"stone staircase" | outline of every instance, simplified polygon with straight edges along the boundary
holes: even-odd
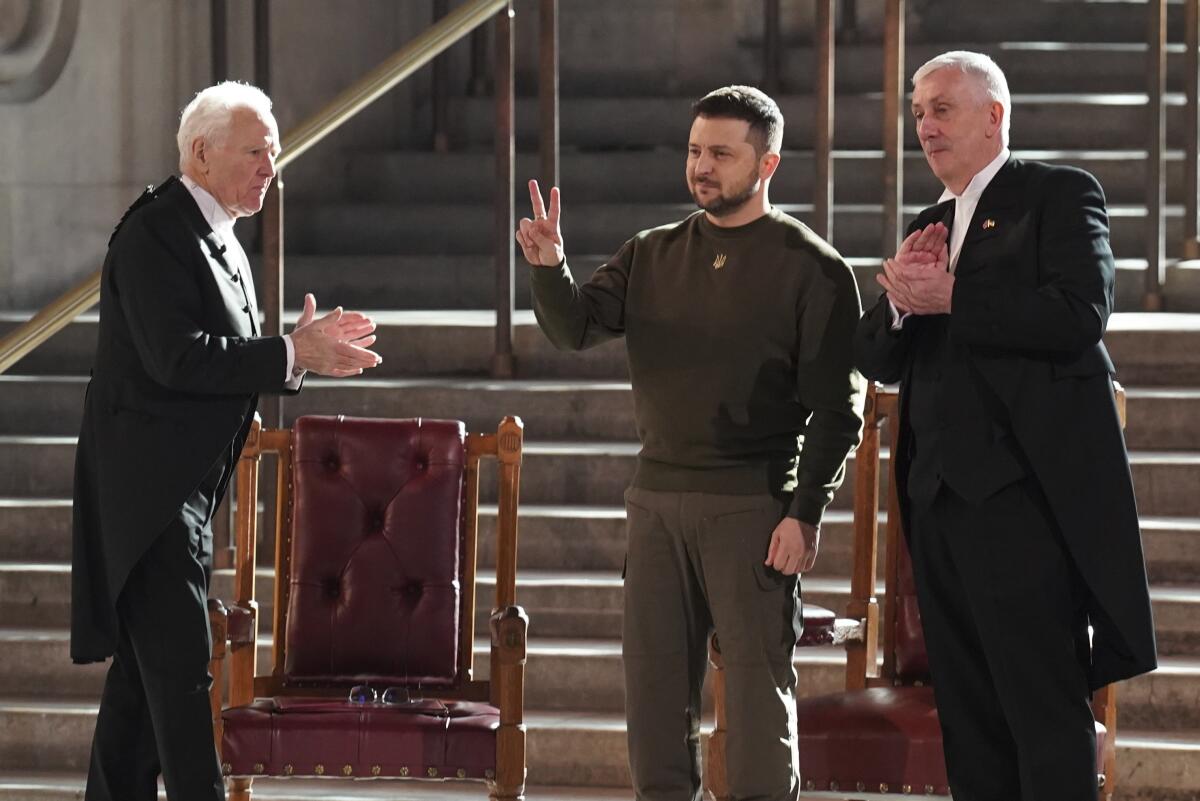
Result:
[[[329,197],[300,180],[289,181],[287,304],[295,309],[304,290],[351,307],[380,309],[382,366],[361,381],[313,381],[285,406],[288,417],[311,413],[457,417],[474,430],[491,429],[503,414],[520,414],[527,425],[517,594],[531,615],[531,653],[527,677],[530,799],[628,799],[619,636],[624,526],[621,494],[632,472],[636,447],[623,345],[617,341],[580,355],[554,352],[526,312],[517,312],[514,336],[519,381],[487,379],[492,336],[491,295],[491,106],[487,99],[457,98],[452,109],[454,152],[395,151],[347,154],[341,192]],[[104,667],[72,667],[67,656],[71,466],[97,320],[86,314],[0,380],[0,801],[79,799]],[[1200,437],[1200,315],[1114,316],[1107,339],[1129,397],[1129,437],[1163,667],[1120,687],[1119,798],[1125,801],[1193,801],[1200,797]],[[961,14],[909,47],[909,70],[952,44],[990,51],[1008,72],[1014,95],[1013,141],[1018,155],[1077,164],[1097,173],[1108,194],[1119,271],[1118,308],[1136,310],[1146,265],[1142,255],[1144,174],[1143,3],[1027,2],[1016,13],[985,21]],[[693,209],[682,182],[689,100],[718,83],[756,80],[759,43],[748,39],[709,68],[670,85],[612,67],[606,72],[572,66],[583,57],[563,50],[564,234],[577,275],[588,272],[638,229],[682,217]],[[853,43],[839,48],[834,242],[852,262],[867,302],[874,296],[880,233],[879,46]],[[810,47],[797,40],[784,52],[785,161],[773,190],[773,201],[802,218],[811,211]],[[802,582],[806,600],[841,610],[848,592],[852,472],[829,514],[817,569]],[[480,789],[327,781],[256,782],[263,798],[480,798]],[[837,649],[817,648],[797,652],[800,694],[834,692],[843,682],[844,656]],[[1167,242],[1176,258],[1182,211],[1181,102],[1173,95]],[[909,133],[904,182],[910,215],[940,193]],[[1200,271],[1175,262],[1168,268],[1168,298],[1173,310],[1200,311]],[[535,102],[518,106],[519,177],[535,174]],[[493,496],[484,492],[482,565],[493,565]],[[518,265],[518,308],[529,307],[524,265]],[[261,574],[257,597],[270,605],[270,575]],[[221,572],[213,593],[228,597],[231,575]],[[28,315],[0,316],[0,334]],[[1171,30],[1180,31],[1180,7],[1171,5]],[[528,201],[518,188],[518,213]]]
[[[385,314],[384,341],[398,343],[383,367],[389,374],[353,382],[312,381],[288,414],[340,412],[369,415],[436,414],[464,419],[474,430],[490,427],[503,412],[520,412],[530,438],[523,472],[519,596],[532,618],[528,685],[530,782],[592,789],[626,786],[619,654],[620,564],[624,552],[621,492],[631,474],[636,447],[620,342],[572,358],[573,370],[541,338],[526,314],[520,315],[517,342],[525,379],[513,383],[458,376],[428,377],[420,359],[405,358],[423,345],[405,337],[425,315],[418,312]],[[0,380],[0,445],[7,457],[0,481],[0,740],[1,799],[75,797],[86,758],[104,668],[70,666],[68,658],[70,475],[87,350],[78,348],[75,357],[37,358]],[[1108,340],[1123,374],[1130,376],[1128,438],[1144,528],[1163,665],[1157,673],[1130,682],[1120,690],[1120,779],[1122,798],[1171,801],[1193,798],[1200,783],[1200,500],[1200,432],[1192,422],[1200,403],[1200,355],[1191,346],[1200,330],[1200,316],[1115,316]],[[802,582],[806,599],[842,609],[848,590],[851,480],[834,501],[817,570]],[[476,325],[486,314],[450,311],[419,327],[451,363],[476,372],[485,364],[488,328]],[[844,681],[841,651],[819,648],[797,652],[801,694],[832,692]],[[59,338],[84,343],[95,335],[95,321],[84,317]],[[485,507],[482,564],[493,564],[492,507]],[[1173,384],[1152,384],[1160,360],[1174,363]],[[269,603],[272,579],[265,570],[258,581],[258,597]],[[228,595],[232,575],[220,572],[213,592]],[[288,784],[263,790],[299,798],[300,785]]]

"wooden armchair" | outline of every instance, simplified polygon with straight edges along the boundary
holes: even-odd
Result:
[[[880,438],[882,423],[898,414],[898,395],[894,389],[872,386],[867,397],[864,439],[857,451],[854,514],[854,556],[848,616],[861,626],[846,639],[847,659],[845,691],[797,701],[801,796],[856,799],[949,795],[939,722],[931,686],[911,564],[902,530],[894,480],[889,482],[885,531],[883,616],[880,622],[874,597],[878,547]],[[1115,781],[1116,689],[1111,685],[1093,696],[1102,798],[1111,801]],[[710,748],[705,780],[714,799],[730,798],[724,782],[724,750],[714,754]],[[883,665],[878,664],[876,651],[882,623]],[[1122,422],[1125,414],[1124,392],[1116,388]],[[890,425],[893,449],[898,427]]]
[[[519,418],[506,417],[495,434],[467,434],[462,422],[437,420],[377,420],[340,417],[300,417],[292,430],[252,430],[238,464],[236,597],[232,602],[210,601],[213,634],[212,695],[216,742],[233,801],[248,801],[254,776],[325,776],[357,778],[460,779],[487,781],[490,799],[522,800],[526,773],[523,695],[528,618],[515,601],[517,510],[523,431]],[[490,620],[490,675],[485,682],[473,677],[479,465],[485,455],[498,458],[497,595]],[[254,598],[258,465],[263,452],[279,455],[272,667],[262,676],[256,670],[258,601]],[[226,657],[229,661],[229,705],[223,707],[221,696]]]

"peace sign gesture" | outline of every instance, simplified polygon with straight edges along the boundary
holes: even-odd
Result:
[[[550,189],[550,204],[548,214],[545,208],[537,181],[532,179],[529,183],[529,188],[534,219],[521,218],[515,237],[530,265],[554,267],[562,263],[565,257],[559,222],[560,218],[560,193],[557,187]]]

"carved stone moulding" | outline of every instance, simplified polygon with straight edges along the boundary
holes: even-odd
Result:
[[[74,43],[78,22],[80,0],[0,0],[0,103],[27,102],[45,93],[58,79]]]

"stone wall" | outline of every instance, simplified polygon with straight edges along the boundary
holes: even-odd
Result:
[[[7,97],[2,90],[16,79],[17,65],[0,72],[0,309],[35,309],[100,267],[108,236],[120,214],[146,184],[159,182],[178,167],[173,135],[181,108],[211,78],[209,4],[200,0],[79,0],[77,25],[62,72],[46,90],[26,98]],[[272,7],[273,94],[281,127],[285,132],[429,23],[429,2],[289,0]],[[338,148],[383,146],[406,137],[414,88],[400,89],[379,103],[347,130],[323,143],[295,173],[299,183],[315,175],[335,192],[341,172],[336,166]],[[230,2],[230,76],[248,81],[253,75],[250,2]],[[36,13],[57,6],[56,0],[0,0],[0,19],[16,11]]]

